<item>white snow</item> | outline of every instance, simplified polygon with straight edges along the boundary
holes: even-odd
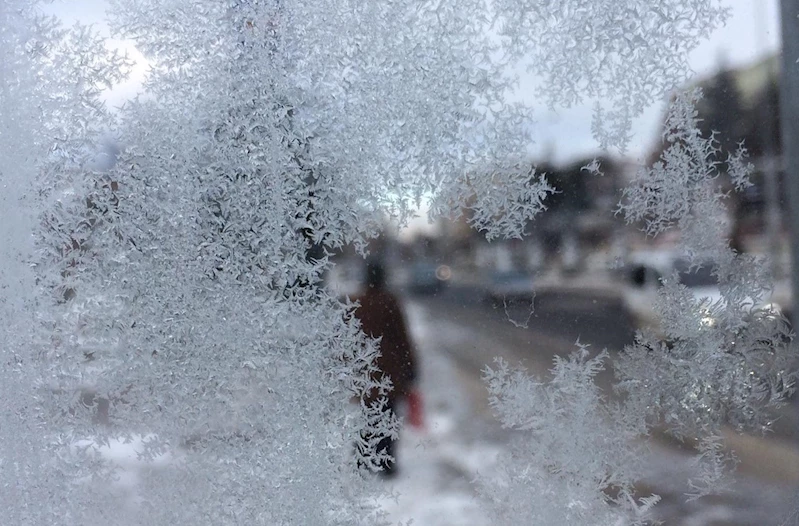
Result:
[[[410,523],[416,526],[481,526],[491,524],[491,520],[482,509],[471,482],[477,475],[490,477],[498,455],[507,444],[507,436],[486,412],[484,403],[479,400],[481,394],[475,387],[479,380],[460,368],[440,347],[444,341],[455,345],[471,338],[481,337],[473,328],[438,322],[421,304],[411,302],[406,305],[406,313],[419,356],[421,377],[419,387],[422,393],[424,406],[424,429],[415,429],[406,425],[402,431],[398,449],[398,476],[378,483],[385,484],[391,495],[380,502],[391,524]],[[652,445],[652,474],[643,481],[644,485],[663,494],[665,500],[660,506],[664,513],[678,519],[673,524],[684,526],[706,526],[731,519],[742,512],[734,499],[686,506],[683,497],[685,467],[691,458],[683,453],[663,446]],[[137,501],[135,487],[143,469],[165,468],[176,459],[167,454],[148,464],[138,459],[143,437],[130,441],[114,441],[98,449],[119,466],[119,489],[133,507]],[[772,494],[769,506],[779,506],[779,489],[761,481],[743,480],[743,488],[750,498],[745,506],[753,504],[757,493]],[[75,446],[89,446],[90,441],[81,441]],[[757,512],[751,509],[751,518],[757,517]]]
[[[397,454],[399,471],[397,478],[387,483],[399,494],[395,500],[386,500],[383,505],[393,523],[412,521],[415,526],[468,526],[490,524],[476,500],[470,481],[479,473],[484,475],[490,473],[502,445],[475,437],[475,428],[489,423],[481,420],[472,397],[461,381],[462,373],[457,370],[453,362],[436,348],[435,341],[441,337],[459,339],[469,336],[469,329],[465,327],[455,328],[451,324],[430,326],[431,318],[420,305],[412,303],[407,306],[407,315],[419,356],[421,375],[420,386],[425,406],[425,429],[421,431],[405,426],[402,433]]]

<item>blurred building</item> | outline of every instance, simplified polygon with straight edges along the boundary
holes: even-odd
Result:
[[[482,233],[476,231],[469,225],[470,213],[467,209],[457,220],[442,220],[439,225],[440,236],[435,243],[440,258],[462,267],[504,270],[539,270],[545,267],[564,267],[578,271],[582,266],[586,255],[600,248],[606,248],[612,244],[622,226],[622,220],[614,214],[622,182],[626,179],[625,170],[629,170],[629,164],[623,160],[590,157],[562,165],[543,163],[536,164],[536,174],[545,174],[549,182],[557,189],[556,193],[548,196],[545,202],[547,209],[526,225],[524,238],[520,239],[486,241]],[[591,164],[599,166],[600,174],[585,168]]]
[[[741,145],[746,148],[755,171],[752,177],[753,186],[740,193],[731,192],[730,204],[733,235],[752,239],[754,243],[771,231],[771,235],[780,235],[785,229],[786,187],[782,159],[780,116],[779,107],[779,56],[773,55],[746,66],[734,69],[721,66],[716,74],[695,82],[689,87],[696,86],[701,88],[704,96],[698,107],[701,133],[707,137],[713,132],[722,150],[720,165],[723,172],[727,153],[733,152]],[[650,164],[656,161],[662,153],[664,147],[658,136],[658,142],[652,150],[649,160]],[[729,186],[729,182],[722,176],[720,184]]]

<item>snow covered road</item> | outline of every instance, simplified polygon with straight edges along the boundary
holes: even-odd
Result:
[[[480,379],[480,360],[487,364],[492,356],[502,356],[511,360],[521,355],[518,349],[503,347],[509,338],[492,337],[473,324],[459,324],[423,300],[412,300],[405,307],[421,360],[421,386],[426,406],[426,429],[421,432],[407,428],[403,430],[398,456],[400,472],[396,479],[385,482],[397,495],[383,503],[392,523],[412,521],[415,526],[473,526],[493,524],[483,511],[471,482],[476,475],[490,476],[497,454],[507,447],[511,432],[501,429],[487,407],[486,392]],[[659,518],[667,525],[682,526],[794,526],[799,523],[788,515],[799,495],[795,487],[799,474],[793,479],[771,477],[769,471],[757,473],[745,469],[738,475],[732,493],[688,503],[685,498],[692,456],[672,445],[651,441],[651,472],[641,483],[642,488],[663,495],[663,502],[657,506]],[[775,455],[769,450],[745,461],[755,465]],[[795,458],[796,450],[784,452],[786,463]],[[558,351],[562,352],[571,347],[567,341],[560,341]],[[528,363],[535,372],[536,364]]]
[[[480,323],[463,313],[453,315],[428,298],[408,301],[405,306],[412,334],[419,352],[421,378],[420,388],[424,398],[425,426],[421,431],[406,427],[402,431],[398,451],[399,474],[394,479],[378,481],[394,494],[380,502],[392,524],[412,522],[415,526],[486,526],[496,524],[486,513],[472,482],[476,477],[491,477],[498,454],[506,451],[515,431],[503,430],[488,407],[486,390],[480,377],[482,368],[491,363],[492,357],[501,356],[512,363],[523,362],[532,373],[545,375],[553,355],[567,353],[575,348],[573,342],[547,333],[525,331],[496,317]],[[732,440],[742,454],[742,468],[731,493],[688,503],[685,497],[692,456],[670,443],[650,441],[649,473],[640,483],[643,494],[658,493],[664,498],[656,508],[665,525],[682,526],[799,526],[799,516],[788,517],[790,512],[799,502],[799,449],[788,445],[778,446],[773,442],[736,437]],[[137,480],[141,469],[168,469],[170,459],[166,457],[146,466],[137,459],[138,441],[127,444],[116,442],[103,449],[103,453],[116,461],[121,469],[120,490],[129,496],[131,510],[135,509]]]

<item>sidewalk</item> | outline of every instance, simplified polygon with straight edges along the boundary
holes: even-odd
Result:
[[[726,451],[733,452],[740,462],[736,471],[770,483],[790,485],[799,485],[799,443],[770,435],[760,436],[741,434],[730,428],[724,428],[722,432]],[[653,429],[651,437],[658,447],[675,451],[691,450],[688,446],[679,442],[669,435],[662,429]]]
[[[577,274],[565,274],[558,270],[553,270],[541,276],[535,281],[538,294],[565,294],[605,300],[616,299],[621,299],[621,291],[622,283],[607,270],[593,270]]]
[[[534,276],[534,284],[537,294],[548,294],[577,295],[585,297],[609,299],[614,298],[619,298],[621,293],[620,289],[621,283],[608,271],[599,269],[577,274],[566,274],[556,269]],[[460,286],[480,288],[486,285],[485,270],[453,267],[450,283]]]

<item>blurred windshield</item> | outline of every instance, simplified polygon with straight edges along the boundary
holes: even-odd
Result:
[[[509,283],[517,281],[526,280],[530,278],[529,274],[523,272],[515,271],[496,273],[492,275],[492,280],[496,283]]]
[[[679,275],[680,282],[684,285],[691,288],[704,287],[713,287],[718,286],[718,280],[715,273],[717,269],[713,264],[704,264],[699,267],[695,267],[691,268],[687,261],[679,261],[674,265]]]

